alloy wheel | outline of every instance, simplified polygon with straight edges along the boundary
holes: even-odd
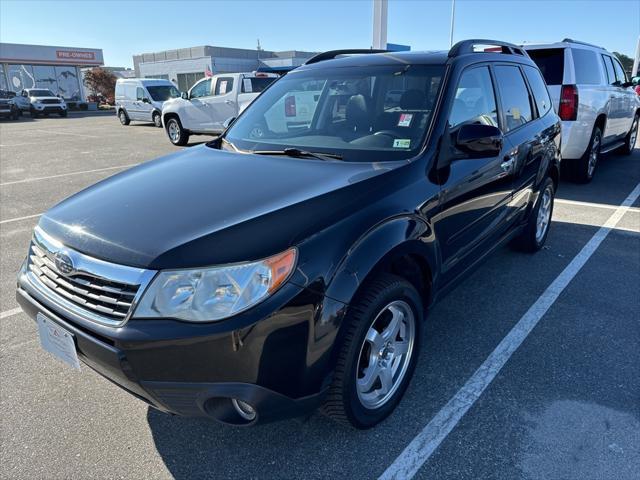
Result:
[[[589,156],[588,165],[588,177],[591,178],[594,172],[598,161],[600,150],[600,135],[596,135],[593,140]]]
[[[553,194],[551,186],[548,186],[543,192],[537,216],[536,229],[536,240],[538,243],[542,241],[548,229],[551,217],[551,211]]]
[[[175,120],[170,120],[168,127],[168,133],[170,138],[174,143],[179,141],[180,135],[180,128]]]
[[[638,127],[639,117],[636,116],[636,117],[632,125],[632,126],[629,139],[629,144],[632,150],[635,146],[638,134]]]
[[[416,321],[414,313],[409,304],[403,301],[398,300],[390,303],[379,312],[370,326],[360,351],[356,373],[356,388],[359,400],[366,409],[375,409],[379,408],[388,402],[402,383],[408,369],[413,351],[416,332]]]

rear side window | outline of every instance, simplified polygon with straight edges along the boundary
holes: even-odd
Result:
[[[505,133],[521,126],[532,120],[532,109],[530,103],[528,90],[520,70],[517,66],[511,66],[499,65],[495,67],[496,79],[500,93],[503,112],[505,119],[505,124],[503,129]]]
[[[616,79],[611,57],[610,57],[606,55],[602,55],[602,57],[605,67],[607,78],[608,84],[612,84],[615,83]]]
[[[233,88],[233,77],[219,77],[216,83],[214,95],[223,95],[229,93]]]
[[[621,83],[621,84],[626,82],[627,81],[625,72],[624,71],[620,63],[617,59],[613,58],[612,58],[615,71],[616,75],[616,80]]]
[[[524,71],[532,91],[540,117],[544,116],[551,109],[552,103],[547,89],[543,79],[539,71],[531,66],[524,66]]]
[[[451,128],[464,124],[479,124],[492,125],[498,127],[498,119],[495,96],[491,78],[488,67],[479,67],[464,71],[458,84],[453,105],[449,119],[449,123]]]
[[[579,49],[572,49],[572,53],[574,65],[576,81],[577,84],[588,84],[593,85],[601,83],[601,79],[600,70],[597,64],[597,55],[593,50]]]
[[[563,83],[564,63],[564,49],[538,49],[534,50],[526,50],[529,55],[539,68],[548,86],[549,85],[560,85]]]
[[[273,77],[245,77],[242,81],[242,93],[260,93],[276,79]]]

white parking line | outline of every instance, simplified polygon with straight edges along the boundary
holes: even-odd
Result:
[[[415,475],[491,383],[506,363],[527,337],[563,291],[585,264],[635,201],[640,197],[640,185],[639,183],[629,195],[568,265],[535,302],[466,383],[430,421],[379,478],[383,480],[392,479],[409,479]]]
[[[3,319],[18,314],[22,312],[21,308],[18,307],[13,309],[1,312],[0,313],[0,319]]]
[[[30,131],[46,133],[48,134],[63,135],[74,136],[88,138],[100,138],[99,136],[93,135],[82,134],[76,133],[64,132],[60,130],[35,129],[31,129]]]
[[[612,210],[615,210],[619,207],[616,205],[612,205],[600,203],[585,202],[565,199],[555,199],[555,203],[559,204],[568,205],[573,205],[583,207],[596,208]],[[640,212],[640,208],[636,207],[629,207],[629,212]]]
[[[37,214],[29,215],[21,217],[18,217],[0,221],[0,224],[3,224],[15,222],[19,221],[38,217],[42,215],[43,214],[39,213]]]
[[[139,164],[135,163],[134,164],[130,164],[118,166],[107,167],[89,170],[72,172],[53,175],[40,177],[35,177],[1,183],[0,182],[0,186],[4,186],[38,181],[45,180],[67,176],[85,174],[90,173],[129,168]]]

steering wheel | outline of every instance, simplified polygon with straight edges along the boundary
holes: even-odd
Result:
[[[378,131],[373,134],[374,136],[381,135],[387,136],[392,138],[393,139],[398,139],[401,137],[395,131],[391,130],[382,130]]]

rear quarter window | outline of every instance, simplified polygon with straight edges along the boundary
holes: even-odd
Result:
[[[548,86],[549,85],[560,85],[563,83],[564,63],[564,49],[560,48],[555,49],[543,49],[527,50],[527,52],[531,58],[536,64],[540,70]]]
[[[596,52],[585,49],[572,49],[572,53],[576,80],[576,84],[596,85],[602,83],[602,80]]]
[[[538,111],[540,117],[544,116],[550,109],[551,111],[552,104],[546,85],[539,71],[531,66],[524,66],[524,71],[532,91]]]

